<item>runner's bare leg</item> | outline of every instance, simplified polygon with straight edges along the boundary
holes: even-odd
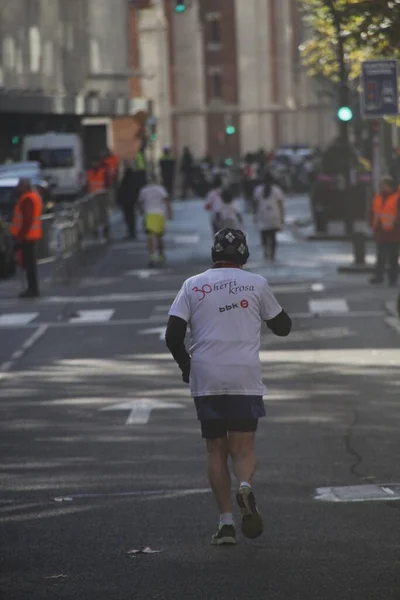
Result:
[[[153,257],[155,253],[155,245],[154,236],[152,235],[148,235],[148,246],[150,257]]]
[[[243,482],[251,483],[256,469],[257,461],[254,450],[255,432],[229,432],[228,444],[229,454],[232,460],[233,470],[239,484]]]
[[[208,478],[216,500],[220,514],[227,513],[232,513],[231,492],[231,479],[227,463],[228,457],[228,439],[224,437],[211,440],[206,440],[207,452]]]

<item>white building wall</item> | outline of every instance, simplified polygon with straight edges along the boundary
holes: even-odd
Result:
[[[174,76],[175,82],[176,104],[175,110],[177,135],[177,150],[180,155],[183,146],[189,146],[194,156],[199,158],[205,155],[207,148],[207,140],[205,102],[205,72],[201,23],[199,17],[199,9],[198,0],[193,0],[191,8],[184,13],[174,16],[173,26],[173,49],[175,60],[175,71]]]
[[[152,8],[140,10],[139,17],[141,71],[147,75],[142,80],[142,94],[149,100],[153,100],[154,110],[154,115],[157,119],[157,131],[156,154],[160,153],[163,146],[171,144],[172,135],[169,72],[168,28],[161,2]]]
[[[242,149],[242,154],[262,147],[271,147],[273,143],[272,112],[273,108],[271,91],[272,81],[270,54],[270,30],[268,25],[270,21],[269,3],[264,0],[235,0],[238,67],[239,107],[240,117],[240,130]]]
[[[315,93],[315,81],[309,78],[301,66],[294,63],[292,50],[293,36],[291,17],[292,0],[275,0],[277,53],[277,61],[279,80],[279,101],[277,105],[273,104],[270,27],[271,19],[269,0],[236,0],[236,20],[237,28],[239,105],[242,153],[254,150],[261,146],[268,148],[273,147],[273,123],[276,112],[279,120],[280,143],[308,143],[316,145],[326,144],[335,134],[332,107],[326,105]]]

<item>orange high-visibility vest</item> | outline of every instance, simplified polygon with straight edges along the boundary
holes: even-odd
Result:
[[[110,155],[104,159],[104,163],[107,169],[111,179],[113,180],[117,177],[118,171],[118,158],[114,155]]]
[[[381,224],[382,229],[386,231],[393,231],[397,215],[398,193],[396,192],[384,199],[381,194],[377,194],[374,199],[372,205],[373,221],[372,225],[374,230],[377,230],[379,224]]]
[[[98,169],[90,169],[87,174],[87,181],[88,189],[89,193],[94,193],[98,191],[106,189],[105,178],[105,168],[100,168]]]
[[[10,229],[11,234],[13,237],[17,237],[23,224],[23,213],[21,209],[21,204],[25,199],[30,198],[33,204],[34,209],[33,212],[33,220],[30,228],[24,237],[24,241],[33,241],[40,240],[43,236],[41,216],[43,211],[43,204],[40,196],[37,192],[32,191],[22,194],[18,200],[14,208],[13,217]]]

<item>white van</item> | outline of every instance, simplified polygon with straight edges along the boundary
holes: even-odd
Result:
[[[39,161],[41,165],[43,176],[50,178],[54,186],[54,194],[57,196],[70,197],[76,197],[80,195],[84,192],[86,185],[86,172],[84,162],[83,145],[79,135],[71,133],[61,133],[49,132],[49,133],[38,135],[29,135],[24,138],[22,144],[22,160],[27,161]]]

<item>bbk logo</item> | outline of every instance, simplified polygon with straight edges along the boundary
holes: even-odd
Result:
[[[230,305],[226,305],[225,307],[219,307],[219,312],[221,313],[229,311],[234,309],[239,308],[239,304],[238,303],[234,303]]]
[[[241,308],[246,309],[250,306],[248,301],[244,299],[245,300],[240,301],[240,303],[234,303],[230,305],[227,305],[223,307],[219,307],[219,312],[221,313],[229,311],[240,307]]]

